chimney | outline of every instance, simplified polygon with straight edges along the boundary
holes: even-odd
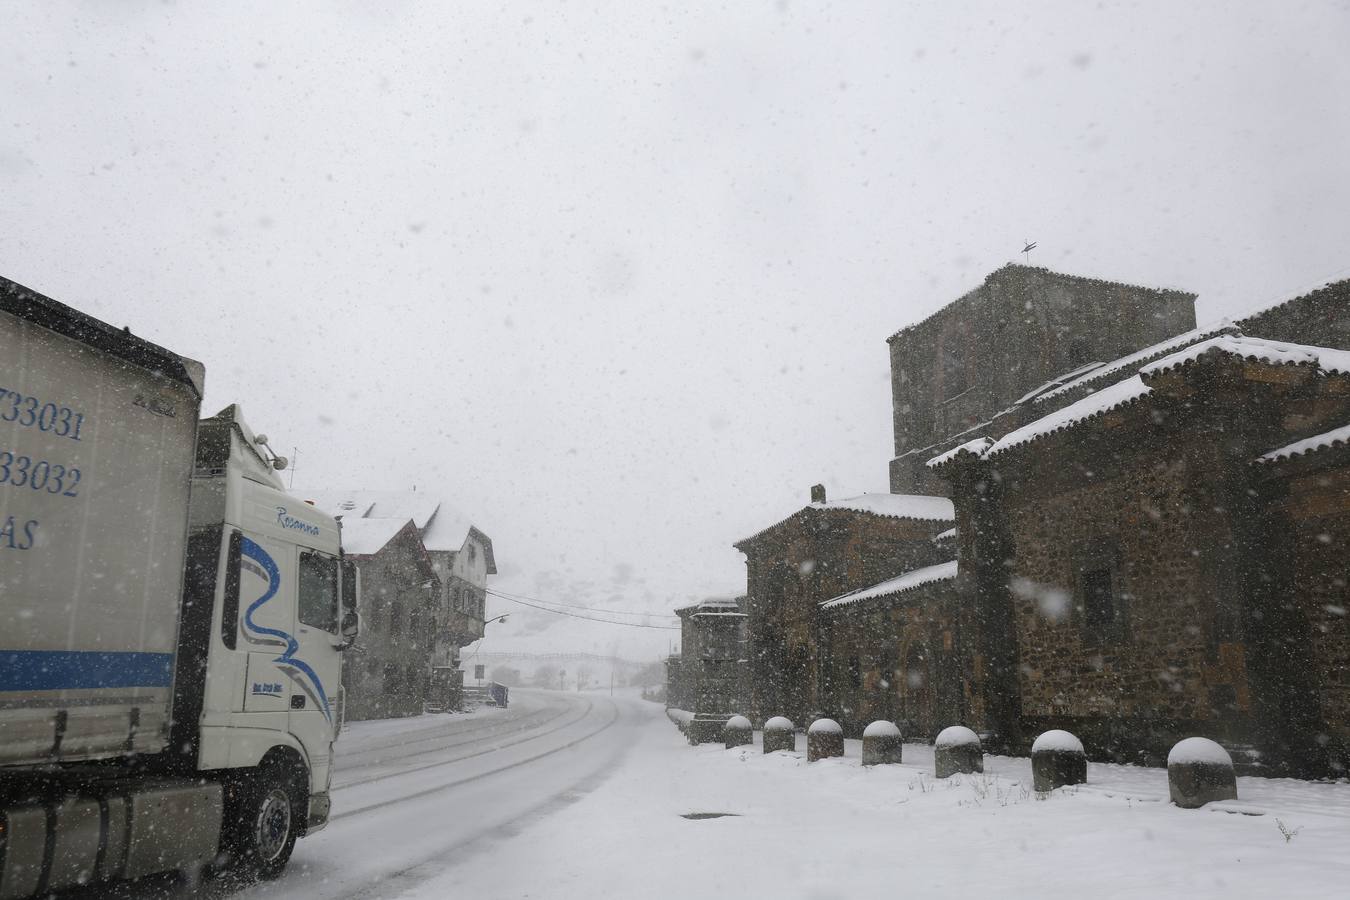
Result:
[[[818,484],[811,487],[810,491],[811,503],[826,503],[826,491],[823,484]]]

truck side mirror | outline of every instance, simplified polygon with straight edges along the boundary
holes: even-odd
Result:
[[[360,570],[351,560],[343,558],[341,565],[341,614],[339,630],[341,641],[337,646],[337,650],[346,650],[354,644],[360,632],[360,620],[358,611],[360,596]]]
[[[340,628],[340,634],[342,642],[337,649],[344,650],[354,645],[360,631],[360,621],[359,614],[354,610],[348,610],[343,615]]]

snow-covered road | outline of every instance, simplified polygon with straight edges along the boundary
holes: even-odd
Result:
[[[609,774],[632,743],[634,727],[661,713],[658,707],[596,695],[517,690],[507,710],[488,707],[468,716],[427,716],[391,722],[354,723],[340,740],[333,795],[334,816],[326,830],[299,843],[288,871],[276,882],[256,886],[240,896],[302,898],[391,897],[438,875],[473,854],[490,852],[522,827],[584,795]]]

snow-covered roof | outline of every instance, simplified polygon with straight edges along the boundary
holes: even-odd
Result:
[[[957,574],[957,561],[947,562],[910,571],[867,588],[857,590],[823,602],[821,606],[825,608],[837,608],[863,601],[896,595],[934,582],[954,579]]]
[[[737,616],[744,617],[739,604],[735,599],[727,598],[709,598],[693,606],[693,615],[698,617],[713,616]]]
[[[1350,444],[1350,425],[1345,425],[1326,432],[1294,442],[1269,452],[1253,460],[1258,465],[1272,463],[1335,447],[1343,447]]]
[[[342,522],[342,545],[345,553],[352,555],[372,555],[380,551],[401,530],[412,520],[405,518],[360,518],[344,516]]]
[[[1318,282],[1313,286],[1306,286],[1290,292],[1283,294],[1275,299],[1268,301],[1262,306],[1243,316],[1239,324],[1245,326],[1251,321],[1274,311],[1279,308],[1295,301],[1300,300],[1327,289],[1343,285],[1347,283],[1345,279],[1338,280],[1326,280]]]
[[[1325,374],[1350,374],[1350,351],[1268,340],[1225,332],[1188,345],[1141,367],[1137,374],[1101,389],[1011,432],[981,452],[976,440],[929,461],[928,466],[940,465],[965,450],[985,459],[1053,433],[1064,430],[1126,405],[1150,394],[1152,390],[1145,382],[1161,374],[1184,367],[1209,354],[1225,354],[1272,365],[1310,366]]]
[[[344,516],[344,523],[357,518],[393,518],[412,521],[422,534],[423,543],[427,550],[457,552],[461,550],[471,530],[476,530],[486,545],[486,556],[492,557],[490,539],[480,530],[476,529],[467,515],[430,492],[362,490],[321,490],[308,492],[306,496],[316,507],[332,515]]]
[[[1145,376],[1157,375],[1190,364],[1208,353],[1222,353],[1272,365],[1299,365],[1316,366],[1326,373],[1341,374],[1350,373],[1350,351],[1277,341],[1239,335],[1221,335],[1200,342],[1142,367],[1139,372]]]
[[[1089,374],[1097,371],[1110,364],[1102,361],[1093,361],[1057,376],[1035,387],[1014,401],[1013,405],[1017,406],[1052,392],[1067,383],[1081,377],[1086,379]]]
[[[1087,396],[1065,407],[1011,432],[988,448],[983,455],[987,458],[1096,417],[1135,401],[1152,392],[1136,375]]]
[[[937,468],[963,454],[970,454],[981,458],[994,442],[986,437],[979,437],[956,447],[927,461],[925,465],[930,468]]]
[[[321,490],[308,492],[305,498],[313,501],[316,506],[332,515],[342,515],[346,518],[396,518],[405,521],[411,519],[419,530],[425,528],[428,520],[436,513],[439,502],[434,495],[427,493],[395,491],[360,490]]]
[[[1035,396],[1037,403],[1061,396],[1087,384],[1121,373],[1191,345],[1223,333],[1235,333],[1233,326],[1226,324],[1188,331],[1120,358],[1073,378],[1066,377],[1062,384]]]
[[[737,545],[754,539],[781,526],[796,516],[808,511],[853,511],[887,518],[910,519],[922,521],[955,522],[954,506],[949,498],[936,496],[882,493],[865,493],[856,497],[824,502],[813,502],[772,525],[741,541]]]
[[[956,539],[957,533],[957,529],[954,527],[935,535],[932,541],[937,542],[942,542]]]

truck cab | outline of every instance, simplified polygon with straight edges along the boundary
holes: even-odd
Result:
[[[333,746],[342,722],[341,653],[354,640],[356,629],[355,567],[343,563],[338,520],[287,494],[266,445],[247,426],[238,405],[200,422],[190,510],[189,584],[195,564],[205,568],[214,562],[219,574],[211,580],[210,623],[196,643],[205,656],[195,666],[203,683],[197,733],[182,735],[187,743],[195,740],[196,768],[201,771],[223,772],[271,767],[286,771],[303,784],[304,801],[298,831],[303,835],[327,824]]]

